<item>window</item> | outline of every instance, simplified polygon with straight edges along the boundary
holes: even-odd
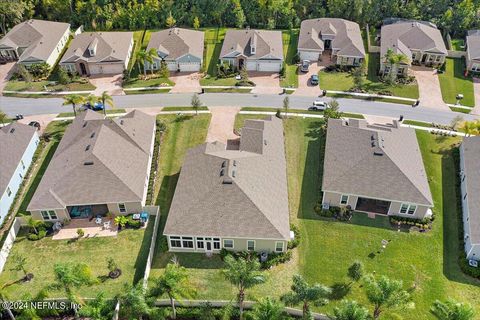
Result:
[[[250,251],[255,251],[255,241],[253,240],[247,240],[247,250]]]
[[[341,195],[341,199],[340,204],[342,205],[346,205],[348,202],[349,196],[347,195]]]
[[[193,239],[192,237],[182,237],[182,242],[183,248],[194,248],[194,244]]]
[[[24,170],[25,169],[25,165],[23,160],[21,160],[22,169]]]
[[[442,61],[441,60],[441,56],[437,56],[435,61],[438,62]]]
[[[284,248],[284,242],[278,241],[277,240],[275,247],[275,252],[283,252]]]
[[[223,242],[223,247],[227,249],[233,249],[234,245],[234,241],[231,239],[224,239]]]
[[[120,203],[118,204],[119,212],[121,213],[125,213],[127,212],[126,207],[124,203]]]
[[[413,215],[415,213],[416,209],[416,205],[410,205],[410,206],[407,213]]]
[[[6,192],[8,197],[10,197],[12,193],[10,188],[8,187],[7,186]]]
[[[413,204],[410,204],[402,203],[400,209],[400,213],[402,214],[406,214],[413,215],[416,211],[417,206]]]
[[[58,218],[55,211],[53,210],[47,210],[45,211],[41,211],[42,218],[45,220],[54,220],[58,219]]]
[[[220,239],[218,238],[213,238],[213,246],[214,250],[220,250]]]
[[[181,242],[180,237],[176,237],[172,236],[170,238],[170,246],[173,248],[180,248],[182,247],[182,243]]]
[[[202,237],[197,237],[196,239],[197,243],[196,241],[197,245],[197,249],[204,249],[205,243],[204,245],[204,241]]]
[[[408,208],[408,204],[402,204],[400,209],[400,213],[405,214],[407,212]]]

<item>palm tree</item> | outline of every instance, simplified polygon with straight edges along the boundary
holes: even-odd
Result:
[[[27,220],[27,224],[30,229],[33,229],[34,233],[38,235],[38,228],[43,225],[43,221],[34,219],[31,217],[30,216]]]
[[[191,100],[191,105],[194,110],[195,110],[196,114],[197,115],[198,115],[198,111],[202,104],[201,100],[199,98],[197,93],[194,93]]]
[[[100,101],[101,102],[103,106],[104,116],[106,116],[106,104],[107,104],[113,109],[115,108],[114,101],[113,103],[113,98],[109,95],[107,91],[103,91],[100,97],[98,97],[98,101]]]
[[[459,126],[459,130],[465,133],[467,137],[472,135],[473,134],[477,134],[479,131],[475,122],[471,121],[465,121]]]
[[[92,108],[95,104],[99,99],[98,97],[92,94],[89,94],[88,96],[84,98],[85,103],[89,104]]]
[[[156,50],[153,48],[149,49],[151,50],[146,51],[145,56],[145,61],[146,61],[149,62],[150,66],[151,73],[153,76],[153,67],[151,67],[154,61],[154,58],[158,58],[158,54]],[[145,62],[144,63],[144,69],[145,67]]]
[[[339,307],[335,307],[333,311],[333,315],[327,316],[332,320],[366,320],[370,319],[369,313],[368,309],[359,304],[355,301],[343,300]]]
[[[374,306],[373,318],[378,319],[383,311],[388,308],[391,309],[400,309],[414,306],[409,293],[403,289],[403,285],[402,281],[390,279],[384,275],[377,280],[373,275],[367,275],[365,278],[365,291],[368,299]]]
[[[312,303],[315,305],[323,305],[329,302],[327,298],[331,293],[331,289],[323,285],[319,284],[310,285],[304,280],[302,276],[298,275],[293,275],[293,283],[291,287],[291,291],[283,296],[282,299],[285,303],[285,304],[293,306],[302,303],[303,317],[305,319],[309,318],[310,314],[310,304]]]
[[[233,285],[237,287],[238,293],[237,297],[240,314],[240,320],[243,320],[243,313],[245,296],[246,290],[265,282],[265,278],[260,271],[260,264],[257,259],[247,260],[241,257],[236,259],[231,255],[227,255],[224,260],[225,266],[223,273],[226,279]]]
[[[179,265],[179,264],[175,257],[166,267],[164,274],[160,277],[153,280],[154,284],[150,292],[150,296],[156,297],[160,297],[165,293],[169,298],[173,313],[172,319],[176,319],[176,313],[175,300],[179,300],[183,298],[190,298],[194,294],[194,290],[190,284],[187,269]]]
[[[43,309],[38,309],[33,307],[33,303],[29,302],[44,301],[48,296],[48,290],[45,288],[38,292],[34,297],[29,293],[22,296],[21,300],[28,303],[24,304],[28,307],[19,309],[19,314],[16,320],[41,320],[49,316],[58,316],[58,312],[54,309],[47,310]]]
[[[289,105],[290,101],[289,103],[289,98],[290,97],[286,96],[283,101],[283,108],[285,113],[285,117],[288,117]]]
[[[143,286],[141,282],[138,282],[134,287],[126,283],[124,288],[123,293],[119,296],[117,298],[121,306],[120,311],[120,318],[125,319],[137,319],[142,320],[144,316],[148,316],[152,313],[153,309],[154,300],[148,298],[146,294],[146,290]]]
[[[83,96],[76,94],[70,94],[63,97],[64,101],[62,105],[72,105],[73,111],[76,118],[76,105],[81,104],[85,101],[85,98]]]
[[[475,312],[471,305],[467,303],[461,303],[456,301],[452,299],[450,299],[445,302],[443,302],[436,300],[433,304],[430,310],[435,317],[440,320],[470,320],[474,319]]]
[[[136,58],[138,70],[139,74],[141,71],[141,69],[140,68],[142,64],[144,65],[147,54],[145,50],[142,49],[137,52]],[[146,71],[144,67],[144,75],[146,78]]]
[[[100,292],[95,298],[95,299],[89,302],[79,310],[79,315],[83,317],[88,318],[99,320],[109,320],[113,318],[113,311],[115,308],[115,300],[106,300],[104,292]]]
[[[254,320],[281,320],[286,318],[286,313],[285,315],[284,307],[281,303],[270,297],[265,297],[267,298],[262,299],[255,304],[253,310],[252,314]]]
[[[395,53],[392,49],[388,49],[384,57],[386,62],[390,65],[389,79],[392,83],[396,82],[397,77],[398,73],[398,66],[401,64],[409,64],[410,62],[408,58],[405,54],[399,53]]]

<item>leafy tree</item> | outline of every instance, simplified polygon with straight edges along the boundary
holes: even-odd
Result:
[[[285,117],[288,117],[289,105],[290,101],[289,103],[289,98],[290,97],[286,96],[283,101],[283,108],[285,113]]]
[[[284,310],[284,306],[281,303],[270,297],[266,297],[259,301],[254,305],[252,315],[254,320],[281,320],[286,318],[286,314]]]
[[[196,114],[197,115],[198,115],[198,111],[202,104],[201,100],[199,98],[197,93],[194,93],[191,100],[191,105],[194,110],[195,110]]]
[[[92,300],[85,304],[79,311],[79,316],[93,319],[98,320],[111,320],[113,317],[113,311],[115,308],[116,300],[106,299],[104,291],[97,294],[94,300]]]
[[[339,110],[339,104],[337,100],[336,99],[332,99],[328,104],[328,108],[325,109],[324,113],[324,117],[325,125],[328,125],[328,121],[330,118],[333,119],[340,119],[342,114],[341,113]]]
[[[21,22],[24,20],[24,14],[27,9],[27,5],[25,1],[17,0],[2,0],[0,3],[0,30],[2,34],[6,34],[8,29]]]
[[[169,28],[171,28],[175,26],[176,22],[175,18],[173,16],[171,11],[170,11],[169,15],[166,20],[166,26]]]
[[[103,106],[104,117],[105,115],[106,117],[106,105],[108,105],[113,109],[115,108],[114,101],[113,103],[113,98],[109,95],[107,91],[103,91],[100,97],[98,98],[101,102]]]
[[[479,132],[478,129],[478,124],[473,121],[465,121],[459,126],[459,130],[465,133],[467,137],[473,135],[477,134]]]
[[[39,63],[33,64],[28,66],[27,69],[33,76],[33,77],[37,79],[47,77],[50,71],[50,65],[45,62],[41,62],[43,63]]]
[[[197,30],[200,28],[200,21],[198,17],[199,16],[195,16],[193,22],[193,27],[196,31]]]
[[[352,76],[354,84],[354,88],[358,89],[362,89],[365,83],[365,73],[366,75],[365,69],[365,65],[363,61],[362,64],[358,67],[354,68],[352,72]]]
[[[398,75],[398,68],[400,64],[406,64],[410,63],[408,57],[404,54],[400,53],[396,53],[391,49],[389,48],[386,53],[384,57],[386,63],[390,66],[390,70],[387,78],[388,82],[392,84],[396,83],[396,82]]]
[[[69,84],[71,82],[71,78],[70,77],[64,68],[58,66],[57,73],[58,82],[63,85]]]
[[[13,253],[15,254],[12,254],[11,258],[14,264],[11,270],[16,271],[22,271],[22,272],[24,275],[24,279],[27,279],[28,275],[28,274],[26,267],[26,262],[27,264],[26,257],[25,257],[19,254]]]
[[[363,276],[363,265],[360,261],[356,261],[348,268],[348,272],[347,273],[349,278],[354,282],[358,282]]]
[[[245,24],[246,20],[244,12],[241,5],[240,0],[233,0],[233,4],[234,8],[233,7],[233,12],[235,16],[235,26],[238,28],[243,28]]]
[[[142,320],[144,316],[150,316],[154,311],[154,300],[146,296],[146,291],[141,282],[138,282],[134,287],[126,283],[122,294],[117,297],[118,301],[119,301],[121,306],[120,311],[120,318],[125,319],[137,319]]]
[[[225,264],[225,269],[222,271],[225,277],[232,285],[236,286],[238,291],[237,298],[240,314],[240,320],[243,320],[244,303],[246,290],[265,282],[265,277],[260,271],[260,264],[257,259],[248,260],[241,257],[236,259],[231,255],[227,255],[224,260]]]
[[[160,64],[160,69],[159,71],[160,77],[164,78],[168,78],[170,74],[170,72],[166,63],[163,59]]]
[[[82,95],[74,94],[70,94],[63,97],[64,101],[62,104],[63,106],[68,105],[72,105],[72,106],[75,118],[76,116],[76,106],[80,104],[84,103],[85,99]]]
[[[461,303],[451,299],[450,299],[445,302],[443,302],[436,300],[433,304],[430,310],[435,317],[440,320],[473,320],[475,316],[475,312],[473,308],[470,304],[466,303]]]
[[[373,318],[377,320],[385,309],[403,309],[407,307],[413,307],[413,302],[411,302],[411,297],[409,293],[402,288],[403,284],[402,281],[390,279],[384,275],[377,280],[373,275],[366,275],[364,287],[368,300],[374,305]]]
[[[283,296],[282,300],[285,304],[294,306],[302,303],[303,319],[309,319],[311,315],[310,310],[310,304],[319,305],[324,305],[328,303],[327,297],[331,294],[331,289],[323,285],[319,284],[310,285],[306,282],[302,276],[298,275],[293,275],[293,283],[291,287],[291,291]]]
[[[6,124],[8,118],[6,114],[7,113],[4,113],[1,109],[0,111],[0,123],[3,125],[1,126],[5,125],[5,122]]]
[[[334,320],[369,320],[370,318],[368,309],[362,306],[355,301],[343,300],[339,307],[335,307],[333,311],[333,315],[328,315],[329,319]]]
[[[176,313],[175,300],[179,300],[183,298],[190,298],[195,293],[189,282],[189,277],[186,268],[179,265],[178,261],[174,258],[166,267],[163,275],[155,280],[152,288],[149,294],[154,297],[160,297],[165,293],[169,298],[173,313],[172,318],[176,320]]]

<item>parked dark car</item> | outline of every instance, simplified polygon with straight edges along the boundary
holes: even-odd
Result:
[[[87,103],[83,104],[79,109],[82,111],[84,111],[88,109],[95,111],[100,111],[104,109],[104,107],[102,103],[101,102],[97,102],[92,105],[93,104]]]
[[[313,85],[317,85],[319,84],[319,80],[318,75],[314,74],[313,74],[310,79],[310,84]]]

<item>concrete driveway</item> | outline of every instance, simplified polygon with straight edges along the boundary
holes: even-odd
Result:
[[[249,80],[253,81],[256,85],[251,92],[258,94],[279,94],[283,92],[280,86],[280,78],[278,73],[264,72],[260,72],[254,71],[248,73]]]
[[[471,112],[471,114],[480,115],[480,78],[474,77],[473,80],[474,91],[475,105],[474,109]]]
[[[234,133],[234,124],[236,115],[240,109],[239,107],[210,107],[211,119],[207,135],[206,142],[213,142],[218,141],[223,143],[228,144],[229,140],[234,140],[238,138]]]
[[[172,81],[176,84],[175,85],[170,92],[174,93],[201,92],[201,87],[199,81],[201,77],[200,73],[196,72],[176,72],[171,74],[170,79]]]
[[[2,65],[0,65],[0,96],[2,92],[11,76],[13,75],[14,71],[15,62],[9,62],[9,63]]]
[[[28,124],[32,121],[36,121],[40,123],[40,126],[39,135],[43,134],[44,131],[48,124],[52,121],[57,117],[57,114],[43,114],[41,115],[34,115],[26,116],[22,119],[17,121],[20,123],[27,124]]]
[[[122,87],[123,75],[121,74],[117,74],[115,75],[109,75],[111,76],[103,75],[99,75],[91,76],[89,79],[92,84],[96,86],[94,93],[96,95],[101,95],[105,90],[111,95],[125,95]]]
[[[439,80],[436,71],[430,68],[417,66],[412,66],[412,70],[418,83],[419,91],[420,106],[445,111],[450,111],[450,109],[443,100]]]
[[[298,70],[298,87],[296,91],[295,89],[294,95],[314,96],[318,96],[321,91],[319,85],[313,85],[309,82],[312,75],[317,74],[326,67],[316,62],[310,64],[308,72],[301,72],[299,67]]]

